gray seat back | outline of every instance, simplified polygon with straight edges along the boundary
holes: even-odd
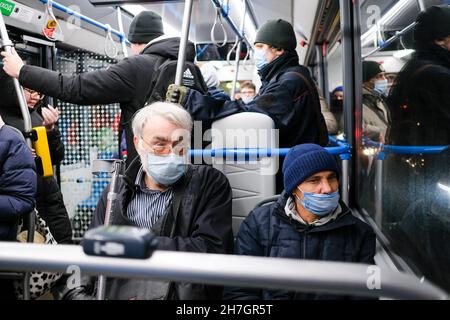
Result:
[[[215,168],[221,171],[227,176],[233,191],[233,229],[235,235],[241,223],[256,204],[270,196],[275,195],[275,175],[278,169],[278,157],[259,157],[255,156],[247,157],[240,155],[236,156],[219,157],[213,158],[212,163]],[[278,148],[278,137],[273,120],[268,116],[260,113],[248,112],[235,114],[214,122],[211,130],[212,142],[211,146],[213,149],[258,148]]]

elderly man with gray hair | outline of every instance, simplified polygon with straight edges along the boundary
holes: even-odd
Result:
[[[134,144],[139,155],[130,165],[119,183],[117,203],[111,216],[111,225],[130,225],[150,229],[158,236],[158,250],[166,250],[211,253],[232,253],[233,247],[231,208],[232,192],[227,178],[219,171],[209,166],[188,164],[188,152],[192,122],[189,113],[179,106],[171,103],[158,102],[142,108],[135,116],[132,125],[134,136]],[[109,279],[107,287],[106,298],[111,299],[221,299],[222,288],[195,284],[137,280]],[[94,214],[91,229],[104,224],[108,188],[105,189]],[[93,281],[83,286],[64,294],[63,299],[85,299],[94,294]]]

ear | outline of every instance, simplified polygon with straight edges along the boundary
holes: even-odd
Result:
[[[278,57],[284,54],[285,53],[285,49],[279,48],[277,48],[275,53]]]
[[[134,134],[133,140],[134,146],[136,151],[139,153],[139,138],[135,135]]]

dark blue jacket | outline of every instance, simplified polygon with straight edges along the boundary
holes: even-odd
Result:
[[[30,151],[26,143],[19,133],[5,124],[0,130],[0,241],[12,241],[16,238],[17,228],[20,219],[31,212],[35,205],[36,182],[37,180],[34,160]]]
[[[211,87],[209,88],[208,89],[208,94],[215,99],[219,100],[223,100],[227,101],[231,100],[230,97],[223,89],[215,87]]]
[[[355,262],[374,264],[375,246],[376,237],[370,226],[352,215],[351,211],[341,201],[342,212],[337,219],[321,226],[305,226],[296,221],[289,218],[285,213],[284,208],[288,197],[281,196],[276,203],[258,208],[252,211],[242,224],[238,233],[235,248],[235,254],[284,258],[336,261]],[[262,299],[266,300],[279,299],[334,299],[343,297],[321,294],[290,292],[281,290],[273,291],[259,289],[229,288],[225,294],[225,299]]]
[[[317,90],[311,92],[304,80],[292,72],[301,73],[313,85],[308,69],[299,65],[297,53],[292,52],[284,55],[274,60],[260,71],[262,85],[258,94],[252,102],[245,104],[240,100],[234,101],[217,100],[210,96],[202,94],[193,90],[189,90],[183,104],[194,120],[203,121],[214,121],[241,112],[256,112],[266,114],[274,120],[276,128],[280,130],[280,147],[290,147],[304,143],[319,143],[320,128],[317,123],[322,122],[322,136],[327,134],[324,120],[320,110],[319,104],[315,105],[315,99],[319,101]]]

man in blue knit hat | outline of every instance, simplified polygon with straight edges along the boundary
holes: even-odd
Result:
[[[241,225],[237,238],[235,248],[235,254],[245,255],[336,261],[360,262],[374,265],[375,245],[375,234],[370,226],[354,216],[348,207],[340,200],[339,189],[339,178],[340,170],[334,157],[321,146],[314,144],[302,144],[292,148],[286,157],[283,167],[283,171],[285,191],[274,204],[259,207],[252,211]],[[228,288],[225,293],[225,298],[234,299],[339,299],[344,297],[321,294],[242,288]]]

